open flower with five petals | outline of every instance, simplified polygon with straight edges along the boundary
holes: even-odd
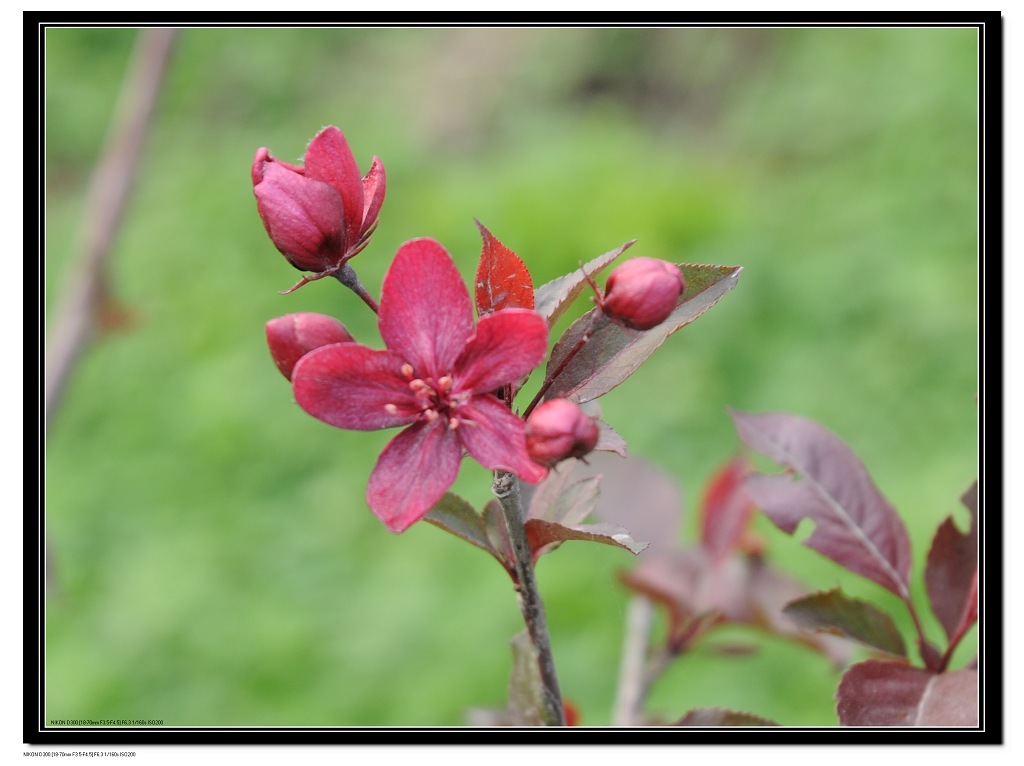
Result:
[[[363,177],[343,133],[335,126],[327,126],[314,137],[305,154],[304,167],[278,160],[264,147],[256,151],[251,173],[259,214],[272,241],[289,262],[299,270],[315,272],[313,276],[304,278],[295,288],[311,280],[338,273],[348,261],[366,246],[375,227],[385,194],[386,182],[383,166],[378,158],[374,156],[369,172]]]
[[[505,309],[483,317],[474,327],[471,297],[445,248],[432,239],[415,239],[401,246],[383,282],[378,325],[387,350],[374,350],[357,343],[340,343],[319,347],[300,358],[291,375],[296,401],[310,415],[339,428],[366,430],[405,427],[383,450],[370,477],[367,493],[369,507],[392,531],[401,532],[428,513],[456,479],[463,450],[488,469],[509,471],[527,482],[538,482],[548,470],[532,461],[526,450],[524,424],[493,392],[529,373],[545,358],[549,331],[542,315],[527,309]]]

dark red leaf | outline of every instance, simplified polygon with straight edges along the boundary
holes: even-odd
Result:
[[[891,617],[870,603],[848,597],[838,588],[830,591],[815,593],[788,604],[783,613],[802,628],[811,631],[823,631],[846,637],[887,653],[903,657],[907,656],[904,640]]]
[[[961,533],[950,516],[939,527],[928,554],[925,572],[925,582],[933,611],[941,624],[948,638],[953,638],[972,608],[976,619],[977,600],[976,583],[978,560],[977,511],[977,481],[961,498],[970,513],[970,527],[966,533]]]
[[[749,713],[733,711],[721,708],[698,708],[688,712],[685,716],[673,725],[677,726],[698,727],[744,727],[779,726],[775,722]]]
[[[809,518],[815,522],[814,532],[803,543],[852,571],[874,581],[909,601],[908,580],[911,556],[907,533],[902,521],[877,489],[860,460],[836,435],[809,419],[782,413],[753,414],[732,411],[731,415],[745,444],[796,472],[779,475],[751,475],[745,485],[754,502],[785,532],[792,534],[802,519]]]
[[[549,375],[556,372],[546,393],[547,398],[563,397],[582,403],[602,396],[624,381],[672,334],[699,317],[736,285],[741,267],[710,266],[679,264],[686,281],[686,289],[679,299],[675,309],[663,323],[649,330],[642,331],[629,329],[614,323],[595,308],[572,324],[554,347],[547,368]],[[563,362],[585,337],[590,337],[563,368]]]
[[[566,541],[572,540],[591,541],[621,548],[637,555],[647,547],[647,543],[635,541],[623,527],[606,524],[595,524],[575,526],[568,526],[539,519],[529,519],[525,524],[527,539],[535,561],[542,555],[554,550]]]
[[[483,316],[507,308],[534,309],[534,296],[532,279],[524,262],[489,232],[478,220],[477,223],[483,239],[482,251],[475,282],[475,293],[478,315]]]
[[[919,726],[974,727],[978,725],[978,676],[975,670],[961,670],[937,674],[901,663],[870,660],[851,667],[844,675],[837,692],[839,721],[842,726]]]
[[[586,276],[593,278],[627,249],[634,244],[636,240],[632,240],[615,249],[593,259],[572,273],[555,279],[539,287],[535,292],[535,309],[545,317],[551,326],[555,323],[587,286]]]
[[[701,543],[714,559],[720,559],[738,550],[756,508],[743,487],[743,481],[750,472],[749,462],[738,456],[724,465],[712,478],[706,489],[701,506]]]
[[[563,704],[566,726],[579,726],[581,717],[577,706],[569,700],[564,700]]]

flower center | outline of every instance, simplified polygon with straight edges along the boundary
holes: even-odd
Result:
[[[440,417],[447,418],[447,427],[454,430],[462,425],[476,425],[459,414],[459,409],[472,396],[471,392],[453,392],[453,378],[449,375],[443,375],[436,379],[415,377],[412,365],[404,364],[401,371],[409,380],[409,387],[419,404],[420,418],[432,423]]]

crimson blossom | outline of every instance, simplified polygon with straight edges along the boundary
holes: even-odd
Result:
[[[337,343],[316,348],[300,358],[291,375],[296,402],[309,414],[335,427],[365,431],[406,426],[384,449],[370,476],[366,496],[370,508],[393,532],[401,532],[428,513],[456,479],[463,450],[488,469],[509,471],[529,483],[540,481],[548,470],[532,461],[526,450],[524,424],[494,392],[532,371],[547,353],[548,327],[543,317],[532,310],[509,308],[482,317],[474,327],[470,295],[447,251],[435,239],[416,239],[402,245],[383,281],[378,325],[387,350],[375,350],[357,343]]]
[[[292,265],[301,270],[315,272],[315,276],[304,279],[297,287],[309,280],[339,273],[346,263],[366,246],[375,227],[385,194],[386,182],[383,166],[375,156],[365,177],[361,177],[358,165],[342,132],[334,126],[328,126],[319,132],[310,143],[305,154],[305,167],[277,160],[266,148],[257,149],[251,173],[259,214],[273,243]]]

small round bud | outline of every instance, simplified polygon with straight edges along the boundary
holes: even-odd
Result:
[[[293,368],[302,356],[319,347],[331,344],[355,341],[342,323],[332,317],[316,313],[297,313],[276,318],[266,323],[266,333],[268,344],[274,362],[285,377],[290,381]]]
[[[679,268],[670,262],[652,258],[640,257],[628,261],[613,270],[609,276],[601,306],[606,316],[627,327],[638,330],[648,330],[662,323],[673,311],[679,297],[685,289],[685,280]]]
[[[535,462],[550,467],[570,457],[581,458],[594,449],[599,439],[599,431],[595,420],[584,412],[577,404],[566,399],[553,399],[538,406],[526,421],[526,450]]]

